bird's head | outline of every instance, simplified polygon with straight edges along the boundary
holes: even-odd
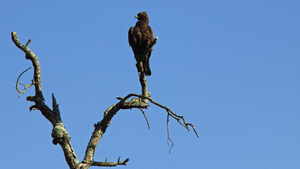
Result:
[[[138,13],[135,17],[136,18],[140,21],[140,20],[143,21],[149,22],[148,15],[147,16],[146,12],[142,12]]]

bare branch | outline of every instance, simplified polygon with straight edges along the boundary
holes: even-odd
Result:
[[[129,162],[129,158],[128,158],[121,162],[120,160],[120,156],[118,159],[118,162],[107,162],[107,157],[105,161],[106,162],[96,162],[94,161],[91,166],[100,166],[113,167],[119,165],[125,165],[126,167],[128,160]]]
[[[93,162],[93,157],[97,146],[99,141],[102,137],[103,134],[105,133],[106,129],[110,123],[112,118],[120,109],[120,103],[119,103],[109,107],[104,113],[104,116],[102,120],[93,126],[95,127],[95,128],[90,140],[86,149],[85,156],[83,162],[84,163],[92,164]]]
[[[41,74],[39,62],[37,56],[29,49],[29,45],[31,41],[30,39],[26,44],[26,46],[22,45],[19,41],[16,32],[12,32],[11,35],[12,35],[12,39],[16,46],[23,51],[26,55],[25,54],[26,59],[30,59],[33,65],[34,69],[34,77],[35,93],[36,91],[34,100],[40,102],[44,101],[44,98],[42,93],[41,82]]]
[[[168,114],[169,115],[178,121],[178,123],[179,123],[183,126],[189,131],[190,130],[188,126],[194,126],[190,123],[186,123],[186,121],[183,116],[180,116],[175,113],[169,108],[154,101],[152,98],[132,93],[128,95],[124,98],[124,100],[128,99],[133,96],[139,97],[142,98],[147,99],[152,103],[166,110]],[[197,137],[199,136],[196,133]]]
[[[14,44],[25,53],[25,58],[31,61],[34,68],[33,84],[35,87],[35,96],[27,96],[27,100],[35,103],[35,105],[31,106],[29,110],[36,110],[34,109],[40,110],[43,115],[47,119],[51,122],[53,126],[52,132],[53,142],[56,146],[57,142],[62,148],[67,162],[70,168],[75,168],[79,162],[71,145],[70,137],[63,124],[60,115],[59,109],[53,94],[52,93],[53,112],[44,102],[44,98],[42,93],[41,82],[41,76],[40,65],[37,57],[29,48],[30,40],[26,43],[26,47],[19,42],[16,31],[11,33]],[[26,71],[22,72],[17,81],[18,85],[20,76]]]
[[[142,88],[142,95],[147,97],[151,97],[151,96],[147,89],[147,84],[146,79],[144,73],[140,73],[139,78],[140,83]],[[147,99],[143,98],[142,101],[146,103],[146,104],[148,103]]]
[[[128,96],[124,98],[120,97],[117,97],[118,100],[121,100],[118,103],[111,106],[104,112],[104,116],[102,120],[93,126],[95,127],[95,128],[93,133],[87,146],[84,159],[82,163],[86,163],[86,165],[90,165],[93,163],[93,159],[95,151],[99,141],[102,137],[111,121],[111,120],[116,113],[121,109],[125,109],[138,108],[141,110],[141,108],[146,108],[150,105],[148,105],[146,100],[141,101],[141,99],[137,99],[133,98],[132,100],[128,100],[129,96]],[[142,88],[142,93],[146,96],[148,96],[146,78],[145,80],[144,74],[140,74],[140,80]],[[144,113],[145,117],[149,128],[150,128],[148,121]]]
[[[168,140],[167,138],[169,149],[169,153],[170,153],[172,148],[174,145],[174,143],[170,137],[169,124],[168,126],[170,116],[174,118],[175,120],[189,131],[190,131],[189,126],[191,126],[197,137],[199,137],[197,132],[193,124],[191,123],[186,123],[186,121],[183,116],[180,116],[175,113],[169,108],[166,106],[160,104],[156,102],[151,98],[143,95],[140,95],[132,93],[130,94],[129,94],[124,98],[118,98],[120,99],[124,101],[125,101],[131,97],[136,96],[134,97],[143,98],[141,99],[134,99],[137,100],[148,100],[152,103],[166,110],[167,112],[167,128]],[[149,127],[150,128],[147,118],[146,120]],[[169,141],[171,142],[171,146],[169,145]],[[140,74],[140,77],[144,75],[142,74]],[[142,82],[141,80],[141,85],[143,86]],[[145,115],[143,111],[140,109],[143,113]],[[146,116],[145,117],[146,119]]]

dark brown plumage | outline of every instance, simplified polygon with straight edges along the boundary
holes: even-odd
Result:
[[[148,24],[149,23],[148,14],[147,16],[146,12],[140,12],[134,17],[138,19],[138,20],[135,26],[136,27],[130,27],[128,35],[129,43],[132,48],[133,51],[135,56],[140,55],[145,51],[150,43],[153,39],[154,37],[152,29]],[[143,65],[142,72],[145,73],[146,76],[150,76],[151,74],[151,72],[149,64],[149,59],[151,55],[151,49],[144,58],[141,58]]]

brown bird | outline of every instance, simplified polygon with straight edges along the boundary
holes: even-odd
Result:
[[[148,16],[145,12],[140,12],[134,17],[138,19],[138,20],[135,26],[136,27],[130,27],[128,34],[129,43],[132,48],[133,51],[135,56],[141,55],[147,48],[150,43],[154,38],[153,32],[151,27],[148,25],[149,21]],[[146,76],[150,76],[151,72],[149,64],[149,59],[151,55],[151,49],[146,56],[143,57],[145,58],[141,58],[143,65],[142,71]]]

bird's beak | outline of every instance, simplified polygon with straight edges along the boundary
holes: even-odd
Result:
[[[133,18],[137,18],[138,20],[139,16],[137,15]]]

